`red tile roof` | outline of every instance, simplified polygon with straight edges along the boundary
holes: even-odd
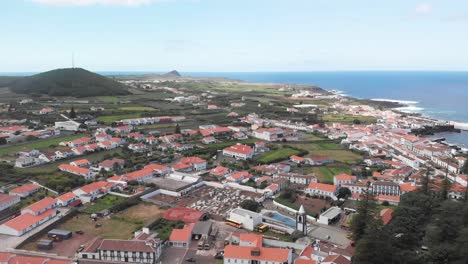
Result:
[[[335,179],[340,181],[351,180],[356,180],[356,176],[351,175],[343,173],[342,174],[336,175],[334,177]]]
[[[251,147],[247,145],[240,144],[236,144],[236,145],[231,146],[224,149],[226,151],[248,155],[252,153],[253,151],[252,147]]]
[[[186,226],[182,229],[173,229],[170,235],[169,240],[170,241],[182,241],[180,242],[190,241],[191,239],[192,231],[195,224],[193,223],[189,223],[191,224],[186,224]]]
[[[80,190],[81,190],[86,193],[90,193],[97,190],[104,188],[109,188],[113,186],[114,186],[114,184],[102,181],[97,181],[99,182],[94,182],[92,183],[81,187]]]
[[[295,155],[293,155],[289,157],[291,158],[289,159],[297,161],[302,162],[306,159],[305,158]]]
[[[56,199],[51,197],[46,197],[22,209],[23,210],[29,210],[34,212],[38,212],[46,208],[48,208],[52,206],[52,205],[56,203]]]
[[[29,213],[22,214],[19,216],[8,221],[3,224],[4,225],[18,231],[22,231],[48,217],[56,213],[56,211],[52,209],[50,209],[37,216]]]
[[[390,208],[385,208],[380,211],[380,215],[384,225],[388,224],[391,221],[393,212],[394,210]]]
[[[8,192],[10,193],[14,193],[23,194],[28,192],[32,192],[32,191],[40,189],[40,186],[32,184],[26,184],[19,187],[13,189]]]
[[[79,159],[81,160],[76,160],[69,163],[73,163],[77,165],[75,166],[85,165],[90,164],[89,160],[87,159]]]
[[[180,160],[180,163],[185,163],[194,164],[203,163],[207,162],[205,160],[198,157],[185,157]]]
[[[210,174],[218,176],[222,176],[228,173],[229,172],[229,168],[228,168],[221,166],[217,166],[217,167],[212,169],[210,172]]]
[[[418,187],[407,183],[404,183],[400,184],[400,190],[403,192],[408,192],[415,191]]]
[[[0,193],[0,205],[8,203],[11,201],[20,198],[17,196],[4,194]]]
[[[123,164],[124,162],[124,160],[122,159],[115,158],[111,159],[105,160],[99,163],[99,166],[107,168],[112,168],[116,162],[118,164]]]
[[[239,259],[252,260],[264,261],[281,262],[288,262],[289,258],[288,258],[291,251],[290,249],[274,248],[253,247],[243,246],[227,245],[224,250],[224,257],[227,258]],[[252,250],[257,250],[261,253],[257,256],[252,254]]]
[[[60,164],[58,168],[63,171],[66,171],[71,173],[83,175],[81,174],[87,174],[91,172],[89,169],[75,166],[68,164]]]
[[[351,261],[341,255],[328,255],[324,260],[323,258],[322,263],[326,263],[341,264],[350,264],[351,262]]]
[[[57,200],[63,201],[64,202],[68,201],[72,199],[77,196],[75,194],[71,192],[66,192],[68,193],[63,194],[58,197],[57,196]]]
[[[158,171],[162,171],[170,169],[169,168],[169,167],[164,165],[158,164],[149,164],[144,167],[146,169],[150,169]]]
[[[319,183],[312,182],[309,184],[309,188],[312,189],[324,191],[329,192],[335,192],[335,187],[334,185]]]
[[[239,238],[241,242],[247,242],[251,243],[253,247],[262,247],[263,240],[263,236],[258,234],[242,233],[239,236]]]

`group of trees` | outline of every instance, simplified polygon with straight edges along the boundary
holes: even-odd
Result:
[[[376,203],[371,194],[364,194],[359,203],[357,213],[352,221],[353,239],[356,244],[356,250],[353,259],[353,263],[363,264],[396,263],[414,264],[421,263],[452,263],[456,264],[468,263],[468,202],[464,200],[460,201],[447,199],[442,193],[435,194],[423,186],[420,190],[402,195],[400,203],[393,213],[393,218],[389,224],[383,225]]]

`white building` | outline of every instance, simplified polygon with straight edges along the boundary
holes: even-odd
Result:
[[[78,131],[80,126],[80,123],[70,120],[68,121],[63,121],[55,122],[55,128],[60,130],[73,131]]]
[[[247,145],[239,144],[237,144],[223,149],[223,155],[225,156],[229,156],[238,159],[244,160],[249,159],[253,157],[254,152],[253,148]]]
[[[242,227],[247,230],[253,231],[255,227],[262,223],[263,218],[261,214],[240,208],[235,208],[230,211],[229,216],[229,220],[231,220],[235,222],[242,223]]]

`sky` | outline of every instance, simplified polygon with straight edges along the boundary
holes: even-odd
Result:
[[[73,53],[76,66],[96,71],[168,71],[174,69],[185,72],[311,71],[366,70],[468,70],[468,0],[440,0],[426,1],[400,0],[385,1],[365,0],[96,0],[0,0],[0,72],[35,72],[71,66]]]

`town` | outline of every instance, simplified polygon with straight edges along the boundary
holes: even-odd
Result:
[[[249,83],[224,79],[185,78],[178,76],[143,78],[136,76],[122,77],[119,82],[129,87],[130,95],[88,97],[28,96],[1,91],[0,132],[0,263],[244,263],[341,264],[352,263],[355,248],[350,225],[358,213],[358,203],[366,195],[371,195],[378,207],[381,220],[385,225],[392,221],[392,215],[402,195],[417,191],[427,181],[430,191],[438,196],[448,180],[449,186],[444,193],[447,199],[467,200],[468,168],[465,149],[414,132],[423,129],[452,125],[450,123],[401,112],[380,102],[363,101],[311,86]]]

